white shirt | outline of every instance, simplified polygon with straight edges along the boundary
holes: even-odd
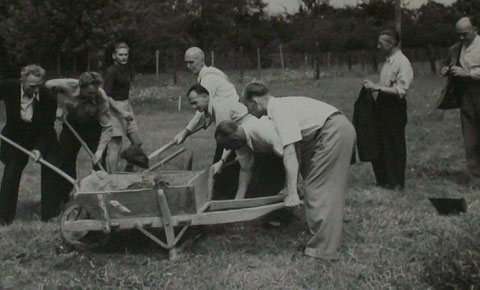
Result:
[[[399,50],[391,56],[387,58],[384,64],[380,75],[380,79],[379,84],[383,86],[390,87],[394,87],[397,91],[401,98],[405,97],[412,81],[414,76],[413,69],[410,62],[402,52]]]
[[[462,45],[460,53],[459,60],[460,66],[470,72],[470,74],[476,77],[480,77],[480,36],[477,35],[469,46]]]
[[[340,110],[326,103],[313,99],[305,97],[283,97],[281,98],[273,98],[269,101],[267,109],[268,117],[273,121],[276,130],[280,138],[283,147],[299,141],[313,133],[317,130],[323,127],[324,124],[328,117]]]
[[[234,101],[238,101],[239,97],[234,86],[226,74],[214,67],[210,67],[204,66],[199,72],[197,80],[201,85],[207,89],[211,98],[219,100],[223,100],[228,99]]]
[[[33,114],[33,103],[35,99],[39,102],[39,94],[35,93],[33,97],[28,97],[25,93],[22,85],[21,90],[20,111],[22,120],[26,122],[31,123],[32,122]]]
[[[272,152],[279,156],[283,156],[283,146],[272,122],[268,117],[264,116],[262,118],[250,117],[241,124],[246,136],[246,144],[237,150],[236,149],[237,158],[239,161],[241,167],[248,170],[253,165],[254,157],[254,152],[264,152],[262,153]]]
[[[206,128],[212,123],[218,124],[224,121],[232,121],[238,123],[242,122],[246,118],[248,114],[248,110],[245,105],[236,101],[226,100],[218,101],[214,99],[209,99],[208,109],[206,113],[200,113],[200,117],[194,127],[192,127],[190,131],[193,131],[198,125],[202,124],[203,127]]]
[[[204,66],[199,72],[197,80],[209,93],[210,100],[221,101],[239,102],[239,97],[234,86],[226,74],[225,74],[217,68]],[[204,114],[200,112],[196,112],[193,118],[188,124],[186,128],[191,131],[197,126],[201,120]]]

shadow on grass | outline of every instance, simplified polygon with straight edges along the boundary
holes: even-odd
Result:
[[[430,167],[426,166],[421,166],[414,168],[413,173],[414,177],[419,178],[439,179],[448,180],[459,185],[468,186],[470,179],[468,172],[464,170],[454,170],[435,168]]]

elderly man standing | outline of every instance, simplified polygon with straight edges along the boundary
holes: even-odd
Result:
[[[64,116],[69,123],[86,143],[89,148],[95,155],[94,165],[98,164],[111,138],[112,130],[110,119],[110,112],[107,95],[100,87],[103,82],[102,76],[96,72],[85,72],[80,75],[79,79],[53,79],[46,82],[46,87],[59,95],[63,96],[64,100],[61,104]],[[78,152],[80,151],[81,144],[72,132],[64,125],[59,137],[61,162],[59,166],[62,170],[74,178],[76,178],[76,164]],[[69,194],[73,187],[73,185],[63,179],[59,181],[58,190],[63,202],[68,201]]]
[[[377,157],[372,163],[373,168],[376,178],[377,185],[392,189],[403,189],[405,184],[406,153],[405,129],[407,122],[407,110],[406,95],[413,79],[413,70],[410,62],[402,52],[399,46],[400,40],[399,34],[395,31],[391,30],[385,30],[380,33],[378,40],[378,47],[387,57],[380,75],[380,81],[376,84],[369,80],[365,80],[363,84],[365,88],[371,90],[375,99],[374,108],[374,113],[376,121],[378,125],[379,145],[380,150]]]
[[[226,74],[214,67],[206,66],[204,53],[199,47],[191,47],[185,51],[185,62],[189,71],[197,76],[197,80],[200,85],[208,91],[208,97],[216,102],[222,102],[226,101],[230,103],[238,103],[239,99],[236,89]],[[231,188],[235,187],[238,166],[223,171],[217,175],[215,185],[215,191],[227,194],[234,190]],[[187,137],[202,121],[205,112],[197,111],[194,116],[184,129],[179,132],[174,138],[177,144],[183,143]],[[217,146],[214,157],[213,163],[220,162],[224,151],[223,147]],[[234,154],[230,154],[228,161],[235,159]]]
[[[458,42],[450,48],[450,54],[448,65],[442,69],[441,74],[449,78],[438,107],[440,109],[455,109],[460,108],[461,121],[467,165],[471,176],[471,182],[475,187],[480,187],[480,38],[477,34],[477,28],[472,22],[472,18],[466,17],[462,17],[456,24],[456,33],[458,37]]]
[[[0,98],[5,102],[6,118],[6,124],[2,130],[3,135],[29,150],[32,150],[37,157],[35,162],[43,155],[47,161],[54,162],[58,146],[56,134],[54,127],[57,105],[56,98],[43,86],[45,71],[37,65],[29,65],[21,69],[21,80],[3,81],[0,85]],[[19,186],[23,170],[28,162],[28,156],[7,143],[2,142],[1,147],[0,159],[5,165],[0,192],[0,224],[7,224],[12,223],[15,217]],[[56,185],[53,180],[57,174],[42,165],[41,172],[41,220],[46,221],[58,214],[57,198],[53,190]]]
[[[314,257],[329,260],[335,260],[339,259],[338,249],[341,242],[343,223],[344,203],[350,165],[354,151],[356,137],[354,128],[345,116],[336,108],[326,103],[305,97],[287,97],[277,98],[271,95],[266,85],[260,82],[251,82],[245,89],[245,101],[253,103],[260,115],[266,115],[271,119],[278,134],[283,148],[283,162],[285,166],[288,194],[285,200],[285,206],[292,207],[300,204],[297,188],[298,173],[300,172],[304,180],[306,213],[309,228],[313,236],[306,245],[305,254]]]

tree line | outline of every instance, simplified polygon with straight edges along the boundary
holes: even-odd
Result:
[[[189,46],[199,46],[207,52],[212,51],[230,60],[233,66],[238,67],[238,56],[256,59],[258,50],[262,51],[262,65],[269,66],[269,53],[278,52],[279,44],[290,54],[308,55],[313,58],[320,53],[330,52],[341,53],[352,51],[372,51],[376,46],[377,35],[382,29],[394,27],[394,10],[395,0],[372,0],[353,6],[334,8],[328,0],[301,0],[301,8],[293,14],[268,15],[265,3],[261,0],[84,0],[66,1],[50,0],[1,0],[0,7],[0,73],[4,77],[17,74],[20,66],[27,63],[37,63],[60,74],[72,74],[88,69],[101,69],[109,63],[113,42],[126,41],[131,47],[132,61],[139,71],[155,71],[155,51],[159,51],[161,69],[167,70],[182,60],[183,53]],[[475,20],[480,18],[480,0],[460,0],[449,6],[431,1],[417,9],[402,9],[402,47],[413,49],[423,49],[434,54],[436,48],[446,48],[455,42],[454,24],[462,15],[469,15]],[[246,67],[257,65],[253,63],[246,63]]]

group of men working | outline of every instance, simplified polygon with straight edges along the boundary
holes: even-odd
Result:
[[[28,150],[32,150],[35,162],[43,158],[73,178],[76,179],[76,160],[83,141],[92,153],[92,162],[97,170],[107,148],[106,166],[109,172],[116,172],[123,135],[128,137],[134,146],[141,146],[141,140],[128,97],[132,75],[127,67],[129,48],[125,43],[117,43],[112,54],[114,64],[107,70],[105,80],[99,72],[84,72],[76,79],[53,79],[45,82],[45,70],[37,65],[28,65],[22,68],[20,80],[8,80],[0,82],[0,98],[4,100],[7,118],[1,134]],[[22,173],[29,157],[6,142],[2,142],[0,157],[5,166],[0,193],[0,224],[10,224],[15,216],[19,185]],[[46,221],[58,215],[62,205],[68,201],[74,185],[45,166],[41,167],[41,220]],[[54,127],[57,116],[64,123],[58,138]]]
[[[222,167],[228,160],[237,159],[240,167],[235,188],[235,199],[246,198],[251,181],[261,172],[273,174],[275,166],[255,170],[255,164],[262,159],[262,154],[273,155],[283,164],[285,183],[277,182],[285,195],[285,206],[294,207],[301,203],[298,190],[299,176],[303,179],[303,194],[309,230],[313,236],[306,245],[305,255],[330,260],[338,260],[343,227],[344,204],[350,166],[356,159],[356,130],[340,110],[324,102],[305,97],[274,97],[264,83],[255,80],[245,87],[241,98],[226,74],[216,68],[206,66],[202,49],[192,47],[185,52],[185,61],[188,69],[197,76],[197,82],[187,90],[188,101],[197,112],[189,123],[173,139],[178,145],[199,128],[206,128],[212,123],[216,124],[215,137],[217,144],[213,167],[214,173],[223,174]],[[58,142],[53,127],[57,102],[55,94],[63,94],[66,119],[81,135],[95,154],[95,165],[99,162],[106,147],[110,142],[107,166],[110,172],[115,172],[123,136],[127,135],[134,145],[142,146],[128,99],[129,86],[131,77],[125,68],[128,58],[128,48],[124,43],[116,45],[113,55],[115,63],[107,72],[103,89],[101,75],[88,71],[77,79],[50,80],[42,87],[44,71],[36,66],[27,66],[21,72],[21,84],[2,83],[0,95],[6,103],[7,123],[2,133],[29,149],[36,149],[36,156],[51,160],[67,173],[75,177],[75,159],[81,145],[67,129],[63,129]],[[405,182],[406,152],[405,129],[407,118],[406,95],[413,79],[412,65],[399,49],[400,37],[395,31],[385,30],[379,34],[378,47],[387,57],[378,84],[365,79],[363,86],[373,97],[373,117],[379,124],[376,143],[379,149],[372,163],[378,186],[401,190]],[[457,107],[461,107],[463,128],[469,167],[474,175],[480,176],[479,149],[475,90],[480,78],[480,42],[470,18],[461,18],[456,27],[460,42],[454,47],[456,59],[449,67],[442,69],[442,74],[450,76],[455,84],[455,98]],[[2,142],[2,157],[5,167],[0,194],[0,220],[8,224],[13,220],[21,174],[28,157]],[[72,185],[62,184],[51,170],[42,167],[42,219],[46,220],[58,214],[59,200],[66,201]],[[442,104],[451,96],[447,93]],[[55,186],[61,190],[52,190]]]

